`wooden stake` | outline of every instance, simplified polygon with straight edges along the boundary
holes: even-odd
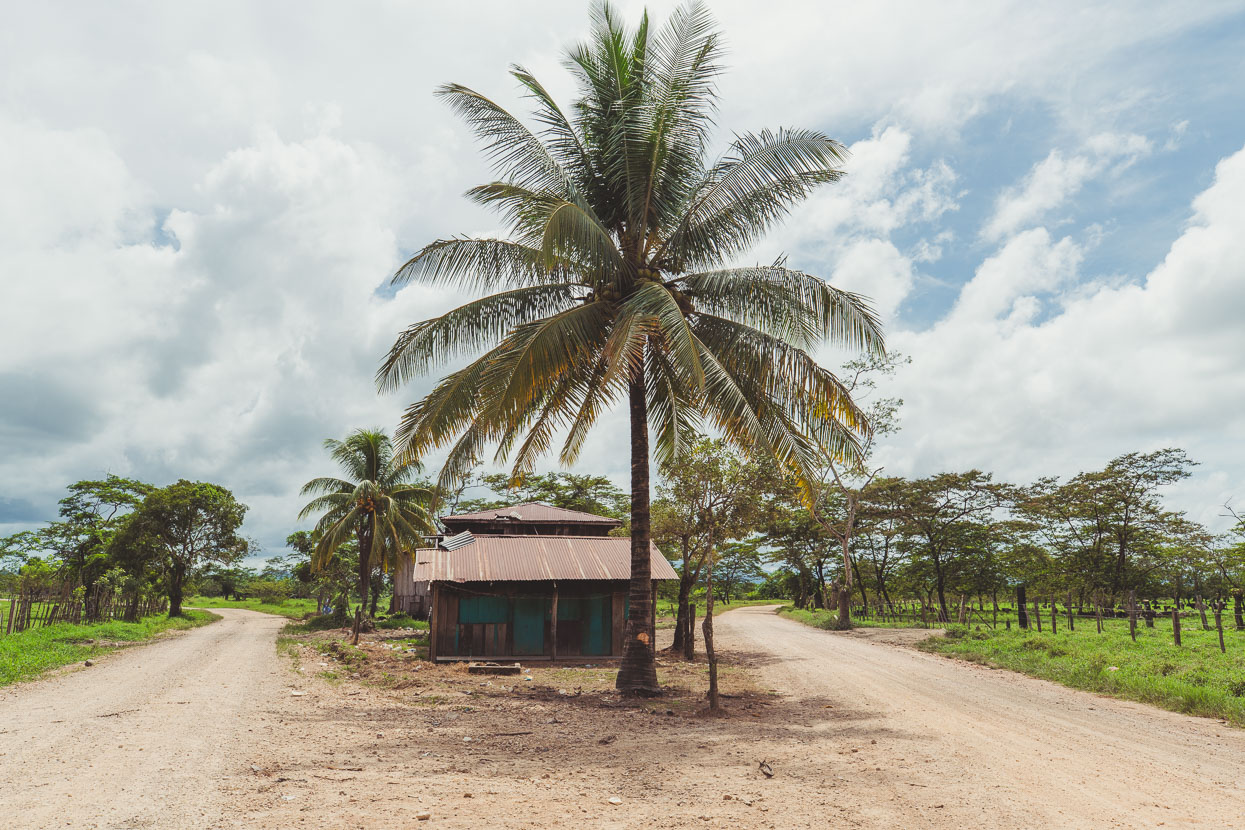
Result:
[[[1130,634],[1133,641],[1136,642],[1136,594],[1135,590],[1130,590],[1129,595],[1129,616]]]
[[[1222,614],[1225,604],[1223,600],[1219,600],[1212,606],[1221,653],[1226,653],[1223,630],[1222,619]]]
[[[557,634],[558,612],[558,592],[557,583],[554,581],[551,605],[551,660],[557,660]]]
[[[1070,589],[1068,592],[1067,605],[1068,627],[1071,632],[1075,630],[1074,622],[1073,599],[1073,593]]]
[[[1181,634],[1180,619],[1178,607],[1173,606],[1171,613],[1175,645],[1179,647],[1181,644]]]

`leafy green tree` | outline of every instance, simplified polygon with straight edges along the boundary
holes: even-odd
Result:
[[[248,591],[252,582],[258,577],[253,568],[233,566],[227,567],[212,563],[199,570],[199,583],[205,595],[210,596],[219,595],[226,599],[232,598],[241,599],[244,592]]]
[[[759,540],[755,538],[724,543],[719,550],[714,568],[713,583],[721,601],[728,604],[760,581],[764,580],[766,574],[762,566],[762,559],[759,547]]]
[[[817,486],[810,490],[809,507],[812,518],[837,541],[841,552],[843,581],[835,590],[838,600],[838,630],[851,629],[850,593],[856,568],[851,555],[853,538],[856,533],[861,493],[883,470],[872,465],[872,458],[878,438],[897,431],[897,412],[903,401],[895,398],[879,398],[869,402],[866,410],[871,428],[863,437],[859,451],[846,464],[834,447],[818,447]],[[845,364],[845,387],[858,403],[875,392],[879,378],[892,375],[900,364],[911,361],[897,354],[868,355]],[[860,588],[864,608],[868,608],[868,596],[862,584]]]
[[[324,609],[331,606],[333,618],[345,622],[350,601],[350,593],[356,579],[358,560],[358,550],[357,541],[351,540],[338,547],[331,557],[318,568],[312,567],[312,559],[318,540],[313,532],[297,531],[287,536],[286,545],[296,552],[289,557],[290,568],[296,580],[308,587],[308,591],[316,596],[318,613],[325,613]]]
[[[621,519],[626,516],[629,500],[629,496],[604,476],[557,472],[525,476],[516,482],[507,474],[484,474],[478,477],[479,484],[494,492],[494,497],[458,501],[454,507],[454,512],[469,512],[504,507],[527,502],[541,502],[557,507]]]
[[[663,467],[662,483],[658,490],[657,541],[678,552],[682,559],[674,647],[691,660],[694,652],[690,598],[702,575],[712,569],[718,545],[751,534],[758,516],[758,507],[765,479],[759,466],[739,457],[723,439],[713,440],[701,437],[677,461]]]
[[[7,555],[23,561],[31,557],[45,557],[56,563],[59,576],[84,588],[86,597],[92,598],[91,589],[103,574],[116,564],[109,553],[111,540],[122,526],[128,514],[136,508],[153,488],[146,483],[109,474],[104,480],[83,480],[69,486],[67,495],[59,501],[59,519],[33,531],[26,531],[0,540],[0,559]],[[88,606],[86,613],[88,619],[95,618],[94,609]]]
[[[1018,512],[1030,522],[1067,573],[1077,575],[1083,587],[1118,597],[1122,592],[1138,587],[1154,572],[1165,569],[1164,546],[1169,547],[1180,517],[1164,508],[1159,489],[1188,477],[1194,464],[1180,449],[1166,449],[1148,453],[1129,453],[1116,458],[1099,471],[1083,472],[1063,483],[1045,478],[1030,488],[1018,502]]]
[[[433,490],[410,482],[419,469],[418,463],[404,464],[395,460],[390,439],[384,431],[359,429],[343,440],[328,439],[323,444],[348,478],[323,477],[310,480],[302,489],[301,494],[315,496],[299,513],[300,519],[320,514],[314,533],[317,541],[310,560],[314,569],[319,570],[329,566],[338,550],[349,541],[357,543],[357,586],[360,603],[357,620],[367,612],[372,573],[378,564],[389,567],[403,551],[419,546],[423,536],[437,533],[429,507],[433,500]],[[357,643],[359,628],[358,621],[353,635]]]
[[[519,478],[563,435],[559,461],[573,465],[588,433],[604,411],[625,399],[630,413],[632,580],[624,657],[616,685],[631,694],[659,692],[650,641],[650,451],[664,464],[679,457],[705,419],[740,451],[809,473],[820,445],[848,458],[857,449],[852,430],[866,430],[866,420],[838,379],[807,354],[827,340],[877,353],[883,352],[881,328],[865,301],[784,263],[736,268],[735,261],[819,186],[840,179],[845,149],[817,131],[797,129],[736,134],[723,158],[707,164],[721,52],[720,39],[706,6],[694,2],[676,9],[664,26],[627,27],[610,4],[594,6],[590,37],[566,56],[580,91],[569,116],[531,74],[518,66],[512,72],[534,103],[538,134],[486,97],[455,83],[438,90],[482,141],[499,179],[470,190],[469,199],[502,212],[508,234],[498,239],[454,238],[432,242],[401,268],[393,281],[448,285],[488,295],[405,330],[378,372],[379,386],[389,390],[465,354],[485,353],[445,378],[406,412],[396,436],[406,458],[451,443],[441,481],[447,486],[474,468],[487,445],[497,444],[499,458],[513,457],[512,477]]]
[[[780,476],[771,480],[765,497],[760,529],[766,541],[767,560],[791,573],[790,596],[798,608],[827,608],[826,583],[835,565],[834,539],[808,508],[808,502],[795,480],[789,476]]]
[[[112,542],[113,548],[122,548],[129,552],[131,561],[153,561],[162,566],[169,602],[169,617],[181,616],[184,586],[189,572],[208,563],[233,564],[248,552],[248,541],[238,533],[248,507],[237,501],[229,490],[219,485],[182,479],[166,487],[152,490],[126,521]]]
[[[878,483],[887,500],[893,505],[910,545],[912,567],[927,570],[937,597],[940,617],[944,621],[951,619],[947,599],[948,589],[969,590],[973,559],[980,555],[989,533],[988,525],[996,511],[1010,503],[1011,491],[1007,486],[993,482],[991,475],[974,470],[964,473],[944,473],[912,481],[894,478]]]

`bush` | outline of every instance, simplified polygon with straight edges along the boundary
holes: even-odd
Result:
[[[259,579],[252,582],[246,592],[266,603],[281,604],[290,597],[291,587],[286,580]]]
[[[318,615],[310,617],[301,623],[295,623],[290,625],[287,630],[298,632],[305,632],[330,630],[344,627],[345,620],[334,615],[327,614],[325,615]]]

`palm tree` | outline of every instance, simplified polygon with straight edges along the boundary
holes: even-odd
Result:
[[[299,519],[322,513],[313,535],[317,537],[311,560],[313,570],[320,571],[332,561],[339,548],[353,539],[358,543],[358,587],[360,602],[354,635],[357,643],[359,621],[367,608],[371,574],[378,562],[388,568],[401,552],[417,545],[423,535],[437,532],[429,508],[433,494],[429,488],[410,484],[410,478],[421,469],[417,463],[401,463],[395,460],[391,439],[380,429],[360,430],[351,433],[344,441],[329,439],[323,443],[348,478],[321,477],[311,480],[302,487],[301,494],[315,496],[300,512]]]
[[[775,460],[799,475],[813,467],[819,446],[847,458],[857,450],[853,431],[867,431],[865,419],[837,378],[810,358],[807,350],[828,340],[878,354],[884,350],[879,324],[864,299],[779,262],[739,268],[731,263],[818,186],[839,179],[845,148],[817,131],[801,130],[737,134],[723,158],[706,165],[721,42],[706,7],[694,2],[676,10],[664,26],[650,29],[647,15],[630,31],[608,3],[594,7],[591,39],[567,52],[566,65],[579,84],[579,96],[569,117],[530,73],[518,66],[511,71],[535,106],[536,134],[485,96],[453,83],[437,90],[483,142],[499,179],[468,191],[468,198],[499,210],[510,227],[506,239],[451,238],[430,243],[397,272],[393,281],[452,285],[488,295],[403,331],[378,372],[378,386],[389,390],[463,354],[485,353],[440,381],[426,397],[407,408],[396,435],[401,453],[412,458],[451,443],[441,480],[448,483],[467,473],[494,442],[499,462],[513,455],[513,475],[520,476],[559,439],[561,464],[574,464],[589,430],[612,404],[626,398],[630,413],[632,563],[626,648],[616,685],[628,693],[659,692],[647,630],[650,602],[650,445],[660,463],[676,458],[705,421],[746,454]]]

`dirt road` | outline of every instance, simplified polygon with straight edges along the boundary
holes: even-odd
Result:
[[[850,746],[856,761],[837,783],[856,820],[864,826],[950,827],[1029,826],[1052,827],[1236,827],[1245,817],[1245,732],[1219,723],[1071,690],[1056,684],[876,642],[877,633],[866,630],[847,635],[817,630],[777,616],[765,608],[746,608],[722,616],[719,622],[722,640],[731,647],[756,653],[759,671],[772,687],[801,700],[822,698],[835,714],[820,727],[832,745]]]
[[[274,640],[285,619],[245,611],[220,608],[221,621],[144,646],[104,656],[95,666],[0,691],[0,824],[16,828],[213,828],[223,807],[222,785],[241,776],[247,754],[253,750],[249,736],[266,718],[266,708],[286,690],[291,674],[277,662]]]
[[[739,665],[776,693],[727,697],[728,718],[709,718],[666,710],[673,700],[635,706],[605,692],[577,689],[607,669],[534,669],[534,681],[470,676],[464,670],[407,662],[376,642],[371,677],[387,684],[358,685],[335,659],[309,647],[295,654],[297,667],[273,648],[282,620],[246,611],[220,610],[226,620],[152,645],[112,655],[91,668],[0,692],[0,828],[373,828],[377,827],[612,828],[978,828],[1229,827],[1245,816],[1245,731],[917,652],[879,639],[903,639],[904,632],[833,633],[815,630],[754,607],[718,617],[718,640],[731,659],[723,689],[734,696],[749,686]],[[757,770],[760,759],[773,767],[772,779]],[[337,681],[312,677],[333,670]]]

